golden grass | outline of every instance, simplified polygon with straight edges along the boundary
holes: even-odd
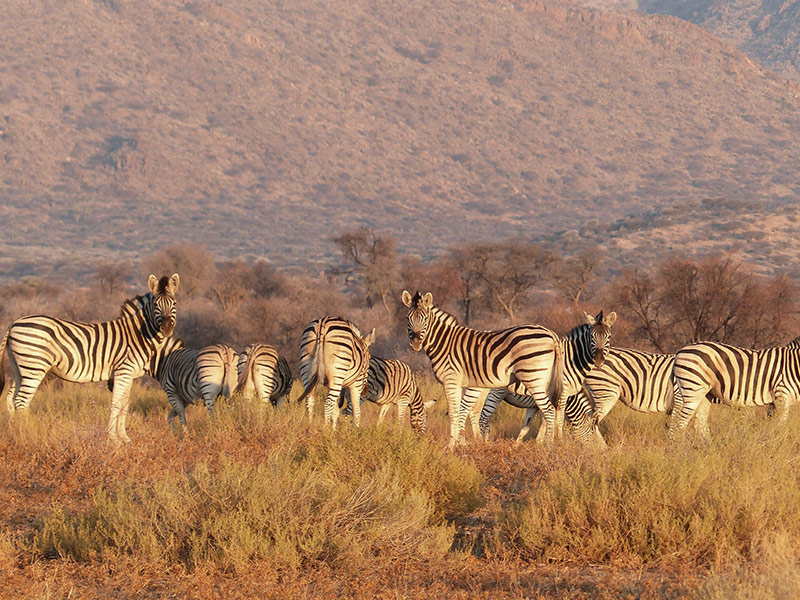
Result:
[[[150,565],[145,572],[178,564],[184,572],[243,573],[254,568],[292,571],[315,565],[349,573],[350,565],[404,563],[453,571],[452,561],[479,560],[489,565],[605,565],[615,569],[699,569],[709,574],[692,595],[696,598],[795,596],[800,584],[796,541],[800,531],[800,415],[793,410],[785,427],[756,412],[713,407],[711,417],[713,441],[706,445],[689,435],[684,445],[668,447],[664,417],[639,415],[618,407],[601,426],[610,448],[604,454],[567,442],[544,449],[532,440],[515,449],[511,443],[522,421],[523,411],[501,406],[492,422],[493,443],[474,442],[452,454],[445,451],[448,429],[441,387],[423,380],[423,396],[440,398],[429,416],[429,432],[421,437],[392,422],[376,427],[377,407],[364,404],[364,427],[356,430],[343,420],[336,432],[321,427],[322,391],[310,426],[293,390],[292,402],[278,411],[249,400],[220,400],[215,420],[200,405],[188,409],[188,434],[178,439],[166,425],[167,402],[157,387],[136,385],[128,427],[133,443],[116,452],[105,439],[109,395],[103,386],[44,385],[27,415],[0,416],[0,515],[0,571],[32,565]]]

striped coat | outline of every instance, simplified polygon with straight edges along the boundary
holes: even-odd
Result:
[[[577,396],[583,388],[585,378],[595,369],[602,367],[609,353],[611,328],[616,320],[616,313],[612,312],[604,317],[602,312],[595,317],[584,313],[585,322],[571,330],[559,340],[564,363],[562,374],[562,395],[558,402],[569,414],[571,423],[588,418],[593,419],[594,411],[590,402],[583,401]],[[493,390],[488,394],[479,421],[482,434],[486,435],[489,421],[499,402],[504,400],[515,406],[526,408],[525,421],[516,441],[520,443],[530,429],[531,422],[538,409],[534,399],[525,394],[525,387],[518,382],[504,388]],[[544,431],[540,428],[540,436]]]
[[[400,425],[404,422],[406,410],[410,410],[410,420],[412,428],[418,433],[425,433],[427,421],[427,409],[435,401],[423,402],[421,395],[410,367],[405,363],[398,360],[386,359],[371,356],[369,366],[367,382],[361,401],[366,400],[377,404],[381,407],[378,422],[382,423],[387,412],[393,404],[397,406],[397,421]],[[349,391],[345,389],[342,393],[342,401],[345,405],[344,415],[352,415],[352,405],[350,400]]]
[[[300,354],[300,375],[304,388],[298,402],[305,400],[309,419],[312,420],[314,401],[312,393],[318,382],[328,386],[329,391],[325,404],[325,424],[330,423],[335,429],[339,414],[339,400],[343,388],[348,388],[352,397],[360,398],[367,379],[370,357],[369,347],[374,340],[375,330],[363,339],[357,327],[348,321],[338,318],[324,317],[311,322],[306,328],[301,337]],[[353,407],[355,425],[360,426],[360,402],[354,402]]]
[[[504,387],[515,381],[521,381],[528,395],[532,396],[543,413],[549,440],[555,436],[556,410],[561,393],[563,363],[558,336],[548,329],[538,326],[520,326],[498,331],[479,331],[460,326],[454,317],[434,306],[432,294],[423,295],[418,292],[412,297],[408,291],[403,291],[402,300],[409,309],[407,321],[410,344],[414,351],[423,350],[429,358],[436,378],[444,387],[450,419],[450,449],[458,442],[468,414],[480,394],[480,388]]]
[[[209,413],[213,416],[216,398],[221,395],[230,396],[237,384],[236,366],[237,362],[237,353],[231,348],[223,344],[212,345],[199,350],[184,348],[180,340],[174,339],[164,349],[153,362],[148,372],[159,381],[166,394],[171,407],[167,419],[171,425],[177,416],[182,427],[186,427],[185,408],[201,398]]]
[[[239,356],[237,368],[239,382],[233,394],[256,395],[261,402],[265,403],[269,402],[276,407],[280,406],[289,396],[293,382],[292,375],[287,361],[279,355],[274,347],[263,344],[250,344]]]
[[[700,342],[683,347],[676,354],[673,372],[677,388],[675,403],[670,424],[670,437],[673,438],[684,430],[689,421],[696,415],[698,420],[698,427],[707,439],[709,435],[706,421],[709,408],[709,401],[744,407],[759,406],[773,404],[782,423],[787,419],[789,406],[800,399],[800,337],[785,346],[756,350],[752,350],[714,342]]]
[[[115,379],[108,429],[111,440],[116,444],[130,441],[125,428],[132,381],[144,374],[148,364],[174,330],[176,319],[175,293],[179,284],[178,273],[170,277],[157,278],[152,274],[148,281],[150,292],[127,301],[123,306],[120,317],[113,321],[100,323],[83,323],[64,320],[42,315],[25,316],[11,323],[0,345],[0,362],[7,353],[11,367],[12,381],[7,397],[9,411],[25,410],[46,374],[50,372],[67,381],[80,383]],[[0,389],[4,382],[4,373],[0,363]]]

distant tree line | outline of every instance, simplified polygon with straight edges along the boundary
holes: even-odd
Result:
[[[189,345],[197,347],[219,342],[241,346],[258,341],[276,345],[295,367],[299,334],[308,322],[323,314],[347,317],[364,330],[378,328],[377,354],[402,357],[423,367],[426,363],[410,352],[405,335],[404,308],[399,300],[402,289],[431,291],[437,304],[471,327],[495,329],[523,322],[536,322],[563,333],[579,322],[583,311],[615,310],[621,316],[612,339],[615,345],[669,352],[696,340],[715,340],[747,347],[763,347],[785,343],[800,333],[798,284],[786,275],[760,276],[750,266],[729,255],[689,258],[668,257],[650,268],[616,273],[598,246],[583,247],[566,256],[524,240],[467,243],[449,250],[436,260],[426,261],[397,252],[397,240],[366,228],[349,230],[332,239],[340,259],[319,277],[278,273],[268,261],[217,261],[204,246],[186,243],[167,246],[135,264],[97,262],[88,288],[65,289],[34,277],[0,287],[0,322],[5,328],[15,317],[38,312],[84,321],[114,318],[124,298],[143,292],[147,274],[181,274],[178,333]]]

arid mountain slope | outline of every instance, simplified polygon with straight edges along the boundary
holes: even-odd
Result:
[[[729,42],[744,52],[755,61],[785,77],[800,79],[800,3],[790,0],[578,0],[579,5],[608,10],[638,10],[644,13],[672,15],[699,25],[724,40]]]
[[[347,228],[364,224],[400,238],[403,250],[428,257],[457,242],[508,236],[547,238],[595,219],[603,224],[683,202],[725,197],[748,205],[757,201],[797,201],[800,110],[799,88],[764,71],[736,50],[696,26],[671,17],[599,12],[563,4],[428,0],[399,3],[295,1],[291,2],[140,0],[57,2],[8,0],[3,9],[5,35],[0,37],[0,223],[0,274],[9,278],[29,273],[79,275],[97,258],[133,259],[165,243],[182,240],[206,243],[218,256],[264,255],[279,265],[322,266],[335,251],[328,239]]]

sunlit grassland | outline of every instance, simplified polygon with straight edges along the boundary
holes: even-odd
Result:
[[[712,442],[704,443],[689,432],[684,443],[671,448],[666,441],[666,417],[616,408],[601,426],[610,447],[604,453],[567,441],[543,449],[530,437],[520,448],[511,448],[525,411],[502,405],[493,419],[490,443],[472,440],[452,454],[445,450],[449,428],[441,386],[428,380],[419,382],[424,399],[437,398],[424,437],[394,423],[394,411],[385,425],[376,427],[377,407],[363,404],[363,427],[358,431],[342,418],[336,432],[322,428],[323,391],[318,392],[313,425],[307,422],[296,384],[289,404],[277,410],[248,399],[221,399],[214,420],[199,405],[188,409],[189,431],[179,437],[165,424],[168,405],[159,388],[136,384],[127,428],[134,442],[116,452],[106,441],[109,394],[102,385],[79,386],[54,384],[43,386],[26,415],[0,416],[0,474],[7,485],[0,538],[0,569],[39,560],[102,562],[124,558],[154,564],[180,564],[189,570],[205,564],[236,572],[256,562],[286,569],[317,563],[344,565],[377,558],[435,562],[474,550],[485,560],[657,569],[696,568],[709,572],[698,598],[799,596],[798,539],[800,531],[800,412],[793,409],[785,426],[760,411],[712,407]],[[457,527],[469,517],[482,523],[480,549],[457,544]]]

